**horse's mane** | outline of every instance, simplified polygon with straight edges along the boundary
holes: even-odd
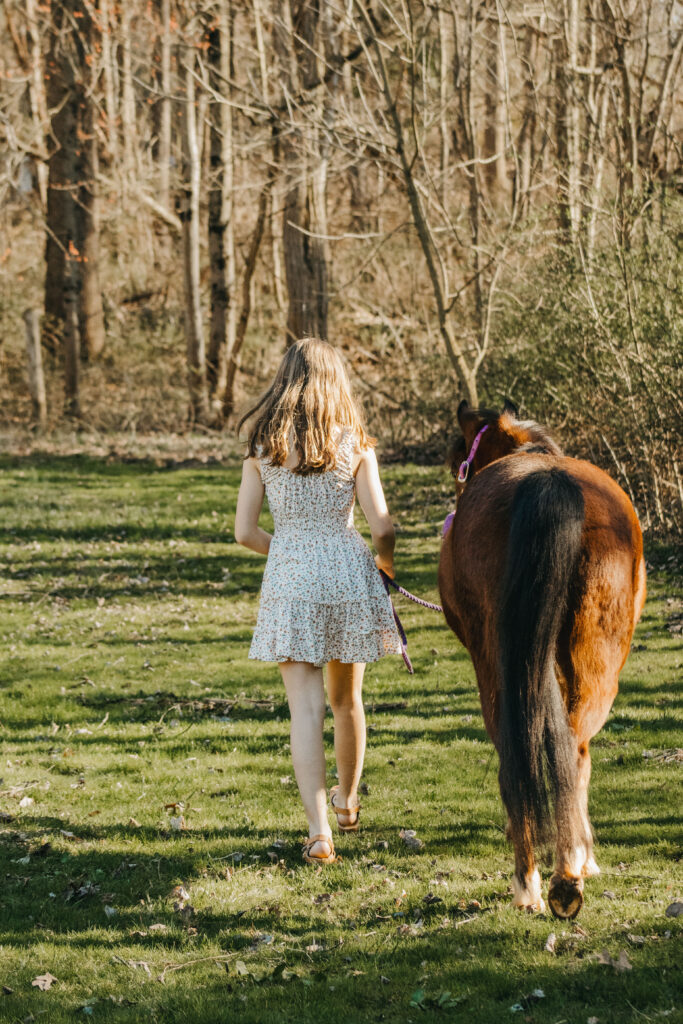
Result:
[[[485,407],[470,411],[480,425],[486,423],[496,428],[507,437],[510,452],[515,450],[527,452],[554,455],[562,455],[562,451],[547,428],[532,420],[519,420],[509,411],[499,412]],[[453,441],[447,456],[447,464],[451,472],[456,475],[461,462],[466,458],[467,448],[464,436],[462,434]]]
[[[547,428],[532,420],[520,421],[515,420],[512,425],[514,429],[506,432],[516,435],[524,431],[528,438],[518,446],[520,450],[545,454],[561,455],[562,451]],[[503,414],[502,418],[508,414]]]

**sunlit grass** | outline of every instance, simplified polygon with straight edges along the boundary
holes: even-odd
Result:
[[[287,709],[275,668],[246,660],[263,562],[233,544],[231,528],[240,467],[165,467],[47,456],[3,461],[0,524],[1,619],[0,716],[2,742],[0,954],[0,1020],[69,1020],[196,1022],[507,1020],[603,1022],[677,1019],[681,924],[663,913],[680,891],[680,763],[659,756],[681,744],[680,644],[665,626],[681,609],[668,552],[653,551],[650,596],[610,722],[595,742],[591,806],[603,876],[588,882],[579,927],[514,912],[509,904],[510,850],[504,838],[495,758],[484,731],[470,661],[436,614],[401,606],[417,674],[411,679],[398,659],[385,659],[367,672],[369,739],[361,833],[338,838],[343,863],[319,873],[301,864],[298,843],[305,829],[289,762]],[[434,601],[440,524],[451,500],[446,472],[407,466],[386,470],[386,490],[399,527],[398,569],[404,585]],[[596,959],[604,948],[616,959],[625,949],[632,969],[620,972]],[[412,853],[398,836],[401,828],[414,828],[426,846]],[[30,983],[47,972],[57,979],[44,993]],[[556,933],[556,953],[543,949],[550,932]]]

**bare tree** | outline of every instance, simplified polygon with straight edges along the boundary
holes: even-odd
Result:
[[[181,219],[183,226],[183,250],[185,293],[185,325],[188,383],[192,421],[205,425],[209,418],[209,411],[206,372],[205,343],[201,300],[200,253],[200,214],[201,162],[200,141],[197,129],[196,76],[197,64],[195,47],[191,43],[186,46],[183,58],[185,97],[182,109],[183,125],[183,181],[181,195]]]
[[[231,0],[221,0],[214,11],[208,33],[208,51],[209,83],[212,93],[210,132],[210,174],[208,222],[211,283],[211,321],[207,362],[207,376],[214,419],[222,417],[227,378],[228,353],[234,350],[236,321],[236,305],[233,293],[236,273],[233,204],[234,182],[233,117],[231,82],[233,77],[232,48],[234,17]]]
[[[298,100],[318,78],[317,53],[320,7],[301,0],[279,0],[273,35],[275,51],[278,57],[283,96],[282,105],[289,113],[289,122],[280,134],[280,151],[285,177],[283,245],[289,304],[287,322],[287,342],[291,343],[307,334],[327,338],[328,294],[328,269],[325,236],[326,219],[325,212],[326,162],[319,149],[319,119],[307,117],[298,108]]]

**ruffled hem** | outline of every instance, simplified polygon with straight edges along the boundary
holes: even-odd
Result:
[[[262,599],[249,654],[250,659],[271,662],[298,661],[320,666],[331,660],[337,660],[344,663],[373,662],[388,654],[401,654],[401,645],[388,598],[385,596],[332,604],[326,604],[293,599]]]

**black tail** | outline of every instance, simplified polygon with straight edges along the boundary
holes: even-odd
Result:
[[[529,830],[531,841],[547,838],[551,801],[569,805],[576,781],[577,753],[554,668],[556,646],[578,560],[584,515],[583,495],[577,483],[564,471],[553,469],[531,473],[521,481],[513,498],[507,560],[504,573],[498,625],[502,672],[499,723],[501,793],[514,829]]]

